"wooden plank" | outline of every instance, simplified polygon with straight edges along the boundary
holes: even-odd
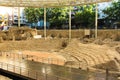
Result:
[[[63,0],[65,1],[61,0],[0,0],[0,6],[5,6],[14,7],[12,6],[17,7],[46,7],[44,6],[49,7],[61,7],[65,6],[63,7],[68,6],[74,6],[88,4],[92,4],[104,2],[108,2],[112,0],[88,0],[90,1],[86,0]]]

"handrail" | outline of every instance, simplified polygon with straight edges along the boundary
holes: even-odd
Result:
[[[51,73],[49,74],[47,69],[45,66],[45,72],[34,70],[28,68],[20,67],[22,66],[17,66],[12,64],[1,62],[0,63],[0,68],[8,71],[13,72],[17,74],[18,74],[31,78],[38,80],[72,80],[72,78],[69,78],[72,77],[73,74],[82,76],[82,74],[80,73],[76,73],[72,72],[72,68],[73,67],[68,68],[65,66],[63,67],[66,68],[65,70],[68,72],[67,69],[69,69],[71,70],[70,73],[66,73],[64,74],[67,76],[60,76],[61,74],[59,76]],[[58,69],[54,68],[53,71],[56,71],[57,69],[58,74],[63,72]],[[7,55],[9,54],[4,54],[4,55],[9,57],[7,58],[14,58],[11,56],[12,57],[8,56],[11,54]],[[26,60],[21,58],[24,58],[19,56],[18,60]],[[69,75],[71,77],[68,78]],[[17,55],[18,57],[18,54]]]
[[[57,59],[57,60],[53,58],[51,58],[51,61],[49,58],[39,57],[31,55],[27,55],[23,54],[22,55],[13,53],[5,52],[3,52],[1,53],[9,58],[15,58],[13,57],[18,56],[18,58],[16,59],[19,59],[14,61],[18,62],[17,61],[19,62],[19,60],[25,60],[35,61],[35,59],[33,60],[32,59],[30,60],[29,58],[33,57],[31,58],[36,57],[37,61],[39,62],[39,61],[42,63],[49,62],[46,64],[55,64],[59,65],[60,61],[61,62],[65,63],[65,60],[61,60]],[[72,63],[70,67],[64,65],[64,67],[68,68],[72,68]],[[60,72],[62,71],[59,70],[54,68],[54,70],[56,70]],[[70,72],[73,74],[78,74],[80,73],[76,73]],[[13,56],[12,57],[12,55],[13,55]],[[25,57],[26,57],[26,58],[25,59]],[[21,58],[22,59],[20,59],[20,58]],[[42,61],[40,61],[40,60],[41,60]],[[22,61],[20,61],[20,62],[21,62]],[[78,64],[79,66],[79,63]]]
[[[4,55],[10,58],[15,59],[21,60],[25,59],[23,60],[28,60],[40,62],[50,64],[65,65],[63,64],[67,61],[63,60],[54,58],[50,58],[40,57],[34,55],[20,54],[11,53],[5,52],[1,52],[0,54],[3,55]]]
[[[25,68],[14,65],[6,63],[0,62],[0,68],[8,71],[13,72],[17,74],[18,74],[31,78],[38,80],[41,78],[44,78],[46,80],[50,80],[46,78],[48,77],[49,78],[50,77],[54,79],[55,80],[69,80],[71,79],[67,79],[63,77],[61,77],[54,75],[48,74],[47,72],[43,73],[38,71]],[[40,75],[41,75],[41,76],[40,77]]]
[[[56,60],[56,59],[51,58],[51,62],[50,59],[47,58],[47,59],[43,57],[37,57],[37,56],[33,56],[33,55],[17,54],[17,53],[11,53],[11,52],[0,52],[1,56],[7,56],[8,58],[11,58],[15,60],[15,62],[22,62],[23,60],[30,60],[29,58],[31,58],[32,57],[33,58],[33,57],[36,57],[37,60],[39,62],[40,61],[41,63],[45,63],[45,61],[48,62],[47,64],[56,64],[59,65],[60,61],[62,61],[62,60]],[[72,63],[70,67],[69,66],[66,66],[64,65],[64,67],[69,68],[71,69],[73,66],[72,66]],[[79,73],[74,73],[74,72],[71,72],[71,74],[79,74]],[[53,69],[59,71],[59,72],[63,72],[57,69]],[[15,58],[15,56],[19,58]],[[32,61],[36,61],[31,59]],[[65,60],[63,60],[65,64]],[[78,65],[81,65],[78,63]],[[55,61],[55,62],[52,61]],[[55,63],[55,62],[57,62]],[[16,60],[17,59],[17,60]]]

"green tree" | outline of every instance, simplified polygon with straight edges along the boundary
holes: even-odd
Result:
[[[68,8],[64,7],[66,8],[49,8],[48,12],[48,16],[50,24],[51,24],[51,28],[61,28],[62,24],[63,24],[68,20],[67,15],[68,17]]]
[[[116,1],[118,2],[114,1],[112,2],[111,6],[103,10],[104,14],[106,14],[105,21],[106,21],[106,25],[109,26],[113,23],[117,21],[120,21],[120,0]]]
[[[43,8],[25,8],[24,11],[26,16],[26,20],[27,19],[29,23],[34,23],[38,22],[41,17],[42,19],[43,13]]]
[[[68,19],[67,17],[68,13],[67,15],[68,9],[69,8],[64,7],[66,8],[47,8],[47,12],[46,17],[47,15],[47,20],[50,22],[51,26],[51,28],[61,28],[62,24],[66,22]],[[26,17],[28,21],[28,22],[33,23],[35,23],[42,19],[43,21],[44,17],[44,9],[42,8],[25,8],[25,11],[24,9]]]
[[[95,21],[95,5],[85,5],[83,6],[79,6],[75,7],[78,9],[76,10],[75,11],[75,21],[77,26],[81,26],[87,28],[94,27]]]

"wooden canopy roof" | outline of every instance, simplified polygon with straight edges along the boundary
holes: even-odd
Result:
[[[0,0],[0,6],[16,7],[56,7],[71,6],[79,5],[88,4],[94,4],[95,3],[108,2],[112,0]]]

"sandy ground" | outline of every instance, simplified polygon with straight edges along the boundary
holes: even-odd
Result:
[[[1,43],[0,44],[0,51],[4,52],[4,51],[17,53],[21,54],[22,52],[22,56],[27,57],[28,57],[27,59],[51,64],[66,65],[64,64],[69,65],[70,64],[77,66],[77,68],[80,67],[92,67],[102,69],[106,69],[104,68],[110,67],[110,69],[115,70],[119,66],[118,62],[113,58],[117,58],[119,61],[120,56],[118,50],[119,52],[120,42],[114,42],[110,40],[104,40],[106,41],[98,40],[82,40],[82,41],[78,39],[72,39],[68,44],[67,42],[67,47],[63,47],[62,44],[68,40],[66,39],[61,39],[57,38],[59,39],[46,39],[48,40],[40,39],[25,40],[21,41],[4,41]],[[117,51],[116,52],[116,47],[117,47]],[[69,62],[68,63],[68,64],[65,63]],[[70,62],[72,61],[73,63]],[[30,56],[27,56],[28,55]],[[83,63],[80,63],[81,62]]]
[[[23,56],[24,55],[28,55],[32,57],[27,59],[31,60],[32,58],[32,60],[45,63],[51,64],[64,65],[66,60],[64,57],[54,52],[46,52],[40,51],[42,52],[38,51],[22,51]]]

